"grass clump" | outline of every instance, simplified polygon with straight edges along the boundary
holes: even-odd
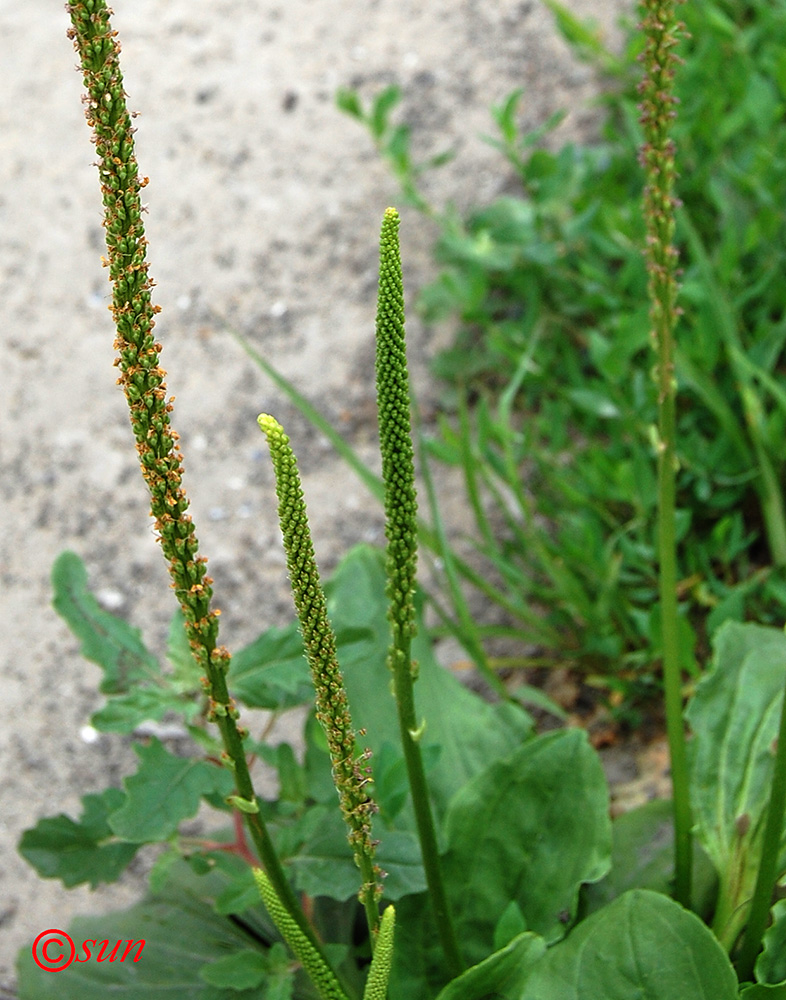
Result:
[[[528,664],[570,664],[631,699],[652,689],[663,654],[656,567],[656,485],[653,461],[658,389],[650,375],[647,273],[639,251],[646,233],[639,206],[645,182],[635,156],[644,141],[637,89],[642,36],[631,26],[622,56],[606,51],[598,34],[553,1],[558,25],[580,57],[592,61],[604,79],[604,124],[598,142],[556,145],[548,136],[562,119],[559,113],[537,131],[524,135],[518,126],[519,90],[491,110],[500,134],[494,142],[515,174],[510,193],[465,214],[425,206],[440,227],[435,252],[442,273],[420,295],[419,305],[427,322],[458,321],[456,343],[437,358],[434,369],[446,383],[445,402],[454,413],[427,444],[431,456],[463,468],[477,527],[474,543],[486,561],[486,594],[504,608],[509,627],[484,627],[464,639],[468,648],[502,634],[541,647]],[[674,241],[679,253],[686,336],[675,349],[674,368],[679,390],[675,528],[681,551],[678,573],[683,669],[693,672],[709,650],[709,635],[725,620],[777,622],[786,590],[786,519],[784,515],[786,396],[778,383],[786,365],[786,289],[781,279],[786,263],[786,225],[779,207],[786,198],[786,132],[782,113],[786,90],[786,10],[769,2],[712,0],[680,8],[687,30],[675,92],[679,113],[671,132],[680,154],[680,197]],[[384,92],[366,113],[355,95],[340,94],[339,104],[365,121],[408,192],[417,191],[419,167],[412,164],[406,128],[393,122],[396,93]]]

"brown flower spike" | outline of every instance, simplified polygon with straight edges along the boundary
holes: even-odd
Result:
[[[151,495],[151,510],[186,624],[189,641],[204,670],[208,661],[225,669],[228,657],[224,650],[216,649],[219,611],[210,611],[211,580],[206,574],[206,560],[198,555],[198,545],[182,484],[183,469],[177,434],[170,426],[171,399],[166,398],[165,372],[159,365],[160,344],[154,339],[155,316],[161,309],[150,301],[154,282],[149,276],[140,192],[149,179],[140,177],[135,156],[131,116],[127,110],[119,61],[120,44],[109,22],[110,10],[102,0],[87,0],[66,5],[73,26],[68,33],[80,58],[87,95],[83,98],[96,149],[103,201],[109,274],[113,289],[111,309],[116,325],[116,363],[121,373],[118,382],[125,391],[142,471]]]

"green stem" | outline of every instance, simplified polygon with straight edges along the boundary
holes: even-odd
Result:
[[[675,841],[675,898],[685,907],[690,907],[692,866],[691,817],[688,769],[683,717],[677,585],[675,510],[675,404],[673,391],[660,407],[660,452],[658,464],[658,515],[659,591],[661,614],[666,717],[673,789]]]
[[[741,982],[752,979],[755,960],[760,949],[772,902],[773,891],[779,874],[778,865],[786,805],[786,689],[785,685],[780,721],[767,817],[763,839],[761,860],[753,895],[746,930],[737,964],[738,975]]]
[[[691,901],[692,856],[689,781],[683,717],[677,583],[677,561],[675,519],[676,497],[676,383],[674,369],[674,333],[677,315],[676,249],[673,244],[675,224],[675,151],[669,128],[674,117],[673,70],[677,28],[674,0],[645,0],[642,27],[646,41],[643,56],[645,75],[640,88],[645,143],[639,155],[646,174],[644,205],[647,233],[646,257],[648,270],[653,340],[657,355],[658,417],[658,532],[659,577],[666,717],[673,786],[675,842],[675,899],[688,908]]]
[[[401,738],[429,894],[443,951],[452,977],[460,975],[464,968],[447,901],[436,833],[420,747],[425,721],[418,724],[414,693],[414,677],[416,670],[411,657],[411,642],[415,632],[414,597],[417,554],[417,510],[410,410],[409,384],[404,333],[404,299],[398,236],[399,216],[394,208],[385,211],[380,238],[380,271],[376,335],[377,404],[385,495],[388,615],[392,637],[387,662],[392,671]]]

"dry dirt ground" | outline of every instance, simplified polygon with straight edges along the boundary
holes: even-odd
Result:
[[[463,207],[492,197],[508,180],[501,160],[479,137],[494,130],[487,109],[518,85],[526,88],[521,124],[532,128],[560,107],[569,111],[562,135],[588,134],[596,118],[588,104],[596,81],[557,38],[549,12],[535,0],[147,0],[114,0],[130,106],[139,111],[137,142],[141,173],[149,175],[147,224],[169,388],[177,397],[174,424],[181,435],[192,510],[223,612],[222,639],[232,649],[291,615],[274,509],[272,477],[255,416],[271,410],[287,427],[300,458],[322,569],[328,572],[351,543],[381,540],[381,513],[324,442],[254,367],[218,317],[242,331],[374,461],[373,338],[378,229],[383,210],[399,193],[362,129],[334,108],[336,88],[356,84],[365,98],[394,81],[402,87],[417,157],[455,146],[458,158],[428,181],[429,198]],[[46,814],[79,814],[80,796],[120,782],[135,764],[128,740],[103,736],[89,743],[83,730],[100,701],[98,668],[82,659],[76,642],[51,608],[50,567],[66,547],[82,555],[101,601],[141,628],[152,650],[162,650],[173,604],[161,555],[154,541],[121,392],[115,379],[96,171],[80,101],[82,87],[60,0],[0,1],[0,172],[0,299],[2,347],[0,589],[4,627],[0,745],[0,996],[14,997],[14,954],[47,927],[65,927],[74,914],[126,907],[143,889],[141,865],[104,890],[65,890],[58,882],[41,881],[15,852],[21,832]],[[436,231],[414,211],[402,210],[402,242],[408,297],[435,272],[428,253]],[[426,330],[413,314],[408,324],[414,378],[423,402],[437,398],[426,367],[445,331]],[[612,41],[623,0],[567,0],[576,15],[594,15]],[[447,508],[452,529],[461,528],[461,504]]]

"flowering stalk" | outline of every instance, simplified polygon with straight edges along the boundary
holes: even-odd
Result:
[[[140,191],[149,181],[140,177],[135,156],[133,134],[119,62],[120,45],[109,21],[111,11],[104,0],[84,0],[67,4],[72,26],[68,33],[80,58],[87,95],[83,99],[96,148],[103,201],[109,275],[113,290],[111,309],[116,326],[116,364],[120,370],[118,381],[125,393],[141,468],[151,496],[151,512],[185,622],[185,628],[194,657],[204,672],[203,684],[208,697],[209,719],[217,723],[224,743],[224,758],[235,777],[235,793],[228,801],[243,814],[258,853],[279,896],[302,931],[319,946],[285,876],[259,811],[243,747],[245,732],[237,724],[238,712],[227,690],[226,675],[230,657],[226,649],[217,645],[219,611],[211,610],[212,582],[206,571],[206,559],[198,554],[198,544],[182,483],[183,469],[177,434],[171,427],[172,398],[167,399],[164,370],[158,365],[161,346],[152,335],[159,307],[150,300],[154,283],[149,276]]]
[[[679,60],[673,51],[681,25],[675,21],[675,0],[645,0],[642,26],[646,47],[641,57],[646,74],[638,88],[642,98],[640,107],[645,139],[639,158],[645,172],[644,211],[647,230],[645,255],[648,269],[653,343],[657,354],[658,414],[658,520],[659,588],[662,628],[663,662],[667,726],[673,784],[675,840],[675,898],[686,907],[690,907],[692,854],[689,788],[681,689],[675,514],[676,494],[676,386],[674,370],[674,332],[677,316],[677,250],[673,244],[675,225],[675,146],[670,137],[670,125],[675,116],[673,86],[674,66]]]
[[[388,982],[392,966],[394,948],[395,910],[393,906],[388,906],[382,916],[376,943],[364,991],[363,1000],[386,1000]]]
[[[335,636],[328,618],[326,601],[319,577],[296,460],[283,429],[273,417],[263,413],[257,420],[268,441],[275,472],[279,518],[292,591],[316,694],[316,715],[326,734],[332,766],[333,780],[338,793],[342,814],[349,828],[349,840],[363,880],[359,896],[364,907],[373,944],[379,927],[378,901],[381,897],[380,870],[374,863],[375,843],[371,839],[371,815],[378,810],[365,787],[371,780],[369,767],[364,766],[371,755],[369,749],[358,755],[346,691],[337,660]]]
[[[444,953],[452,976],[461,975],[463,966],[448,906],[420,744],[424,724],[417,721],[414,693],[415,666],[411,657],[411,641],[415,634],[414,596],[417,558],[417,510],[413,451],[411,433],[409,384],[405,346],[403,282],[398,238],[399,216],[393,207],[385,211],[381,230],[379,286],[376,326],[376,363],[377,405],[385,496],[388,618],[392,630],[388,664],[392,672],[402,742],[428,888]]]
[[[260,894],[273,921],[292,952],[302,965],[322,1000],[349,1000],[332,970],[283,905],[277,895],[270,880],[262,869],[254,868],[253,873]]]

